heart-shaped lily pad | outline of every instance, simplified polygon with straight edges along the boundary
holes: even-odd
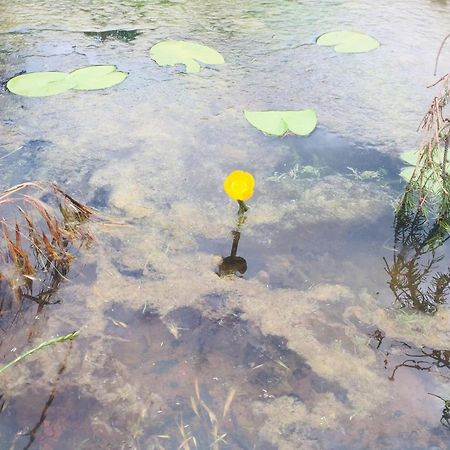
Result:
[[[199,63],[216,65],[225,63],[224,59],[220,53],[213,49],[204,45],[186,41],[168,40],[157,43],[150,49],[150,56],[155,62],[161,66],[174,66],[178,64],[185,64],[187,73],[198,73],[201,68]]]
[[[295,134],[305,136],[311,133],[315,128],[317,124],[317,117],[315,111],[311,109],[305,109],[307,110],[293,111],[263,111],[259,112],[243,111],[246,118],[253,126],[266,134],[276,136],[282,136],[289,131]]]
[[[71,81],[75,83],[73,89],[80,90],[95,90],[108,88],[123,81],[128,75],[126,72],[118,71],[115,65],[101,65],[97,66],[91,66],[75,70],[70,73],[67,78]]]
[[[339,53],[363,53],[371,51],[379,47],[380,43],[374,38],[364,33],[349,31],[337,31],[323,34],[317,39],[316,44],[323,46],[333,46],[335,51]]]
[[[41,97],[55,95],[62,93],[71,89],[80,90],[87,90],[102,89],[110,87],[123,81],[128,75],[126,72],[118,71],[114,65],[100,65],[98,66],[91,66],[75,70],[69,74],[62,72],[36,72],[19,75],[10,79],[6,85],[9,91],[18,95],[32,97]]]

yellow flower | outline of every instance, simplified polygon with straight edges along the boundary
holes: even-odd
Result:
[[[229,174],[224,181],[224,189],[230,198],[237,200],[244,201],[252,197],[254,189],[255,183],[254,177],[249,173],[241,170],[237,170]]]

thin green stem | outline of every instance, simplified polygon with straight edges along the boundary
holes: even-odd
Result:
[[[249,208],[242,200],[238,200],[239,207],[239,211],[238,214],[242,214],[248,211],[249,209]]]
[[[80,334],[80,330],[69,333],[67,336],[62,336],[48,340],[29,350],[20,355],[12,361],[0,368],[0,374],[7,369],[21,361],[27,357],[39,351],[48,346],[73,340]]]

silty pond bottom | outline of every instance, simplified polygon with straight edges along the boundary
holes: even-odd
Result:
[[[97,240],[90,249],[81,249],[51,303],[37,314],[37,305],[27,301],[19,312],[2,311],[0,349],[3,363],[51,337],[80,329],[82,333],[71,343],[53,345],[0,374],[0,447],[15,449],[176,449],[180,448],[287,449],[450,448],[443,401],[428,394],[449,398],[449,309],[443,304],[433,316],[394,307],[386,266],[394,264],[394,206],[402,190],[398,153],[418,146],[416,127],[436,91],[425,88],[432,83],[435,52],[450,28],[450,6],[447,2],[416,0],[405,5],[388,1],[259,2],[161,1],[0,2],[0,71],[2,82],[23,71],[66,71],[92,64],[113,64],[130,75],[123,83],[105,91],[67,92],[48,98],[24,98],[0,90],[0,140],[1,188],[33,179],[55,181],[75,198],[99,210],[114,226],[92,225]],[[253,172],[257,185],[240,237],[237,255],[245,259],[248,270],[231,278],[216,276],[221,258],[230,255],[238,206],[222,193],[222,179],[235,168]],[[181,68],[160,68],[148,56],[149,47],[167,38],[191,40],[209,45],[223,53],[226,63],[188,76]],[[249,125],[243,117],[244,110],[309,108],[316,110],[320,125],[309,137],[287,136],[281,139],[265,136]],[[313,42],[323,32],[349,28],[366,32],[381,41],[381,48],[364,55],[340,55]],[[438,249],[436,270],[445,271],[449,265],[445,245]],[[450,57],[449,48],[445,48],[440,61]]]

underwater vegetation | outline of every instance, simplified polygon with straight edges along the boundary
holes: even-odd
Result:
[[[79,331],[75,331],[68,334],[64,336],[60,336],[55,338],[50,339],[27,351],[23,353],[10,362],[6,364],[2,367],[0,367],[0,373],[6,370],[30,356],[49,346],[73,340],[79,335]]]
[[[142,32],[135,30],[126,30],[118,29],[116,30],[112,30],[95,32],[93,31],[88,31],[84,33],[86,36],[95,38],[103,42],[112,39],[124,42],[133,42],[136,38],[142,34]]]
[[[394,295],[395,301],[399,306],[413,308],[428,313],[435,313],[439,305],[445,303],[449,292],[450,278],[450,268],[445,273],[437,270],[439,264],[443,259],[443,255],[437,253],[439,249],[449,238],[449,229],[446,223],[442,222],[443,218],[431,221],[420,211],[411,211],[407,212],[403,210],[395,216],[394,233],[394,252],[391,264],[384,258],[386,271],[389,276],[389,286]]]

